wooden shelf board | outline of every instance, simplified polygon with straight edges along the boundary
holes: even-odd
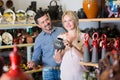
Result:
[[[98,64],[97,63],[85,62],[78,62],[82,65],[89,66],[98,67]]]
[[[24,73],[28,73],[28,74],[40,72],[42,71],[42,68],[39,69],[35,70],[24,71],[26,72]]]
[[[94,18],[90,19],[79,19],[79,22],[83,22],[94,21],[116,21],[120,20],[120,18]]]
[[[18,47],[22,47],[33,46],[35,44],[33,43],[26,44],[28,43],[24,44],[17,44]],[[4,46],[0,46],[0,50],[1,49],[13,48],[15,46],[13,45],[6,45]]]
[[[13,27],[25,27],[32,26],[36,26],[36,24],[0,24],[0,28],[3,28],[8,27],[6,28]]]

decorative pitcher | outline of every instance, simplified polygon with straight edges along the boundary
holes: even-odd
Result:
[[[1,80],[35,80],[31,77],[33,76],[29,76],[31,75],[25,73],[20,69],[21,57],[18,52],[17,47],[18,46],[14,46],[14,48],[12,52],[10,53],[10,57],[11,65],[10,70],[6,73],[2,74],[1,78],[0,79]]]

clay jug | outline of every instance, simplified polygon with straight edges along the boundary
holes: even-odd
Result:
[[[47,7],[49,8],[48,11],[50,16],[52,20],[56,20],[58,16],[59,8],[58,4],[57,6],[57,1],[53,0],[49,3],[51,4]],[[52,5],[53,1],[55,4],[56,5]]]
[[[25,73],[20,69],[21,57],[18,53],[17,46],[14,46],[14,48],[12,52],[10,54],[10,59],[11,63],[10,70],[6,73],[2,74],[1,78],[0,79],[1,80],[33,80],[33,78],[29,75]]]
[[[88,19],[89,18],[96,18],[98,15],[99,8],[98,5],[98,1],[96,0],[83,0],[83,8],[85,13]]]

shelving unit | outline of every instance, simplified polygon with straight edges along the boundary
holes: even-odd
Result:
[[[93,18],[91,19],[79,19],[79,22],[89,22],[87,21],[92,22],[105,21],[119,21],[120,19],[120,18]]]
[[[33,27],[37,25],[35,24],[0,24],[0,30],[9,29],[24,29],[25,28],[28,32],[28,29]],[[31,56],[32,52],[31,49],[34,44],[35,43],[31,43],[27,44],[29,43],[26,43],[22,44],[17,44],[18,47],[26,47],[27,49],[27,61],[30,61],[31,60]],[[2,45],[1,47],[0,45],[0,49],[4,49],[13,48],[14,45]]]
[[[39,69],[33,70],[24,71],[26,72],[24,73],[30,74],[38,72],[41,72],[42,70],[42,68]]]
[[[35,45],[33,44],[35,43],[26,44],[28,43],[24,44],[17,44],[18,47],[27,47]],[[0,46],[0,49],[4,49],[13,48],[15,46],[13,45],[3,45],[5,46]]]
[[[35,24],[0,24],[0,29],[4,29],[5,28],[9,29],[14,28],[25,28],[29,27],[33,26],[32,27],[37,25]]]
[[[98,22],[100,24],[98,24],[100,28],[101,22],[113,22],[117,21],[118,22],[119,21],[120,23],[120,18],[94,18],[90,19],[79,19],[80,24],[82,22]],[[87,66],[98,67],[98,64],[97,63],[85,62],[81,62],[80,60],[79,64],[82,65]]]
[[[79,64],[86,66],[98,67],[98,64],[97,63],[85,62],[79,62]]]
[[[0,24],[0,29],[11,29],[22,28],[26,28],[26,29],[30,28],[34,26],[36,26],[36,24]],[[109,22],[114,21],[119,21],[120,19],[120,18],[96,18],[92,19],[79,19],[79,22],[100,22],[105,21]],[[17,44],[18,47],[27,47],[27,61],[30,61],[31,59],[31,49],[34,44],[34,43],[29,44],[27,43],[25,44]],[[98,64],[90,63],[81,62],[78,64],[81,64],[87,66],[91,66],[98,67]],[[1,49],[13,48],[13,46],[15,45],[2,45],[4,46],[0,46],[0,50]],[[56,21],[51,21],[54,22],[60,22],[60,20],[54,20]]]

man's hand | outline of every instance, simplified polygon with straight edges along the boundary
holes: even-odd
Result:
[[[35,63],[32,61],[31,61],[27,63],[27,67],[30,68],[35,68]]]

